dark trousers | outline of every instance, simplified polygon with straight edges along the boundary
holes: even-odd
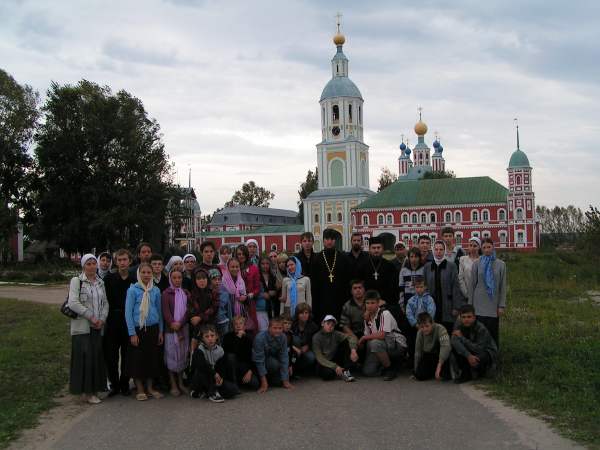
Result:
[[[460,373],[460,378],[464,381],[481,377],[479,376],[484,376],[487,369],[491,363],[491,356],[485,351],[482,353],[473,354],[479,358],[479,364],[475,367],[471,367],[466,357],[459,355],[454,349],[451,356],[454,360],[455,367],[457,367]]]
[[[267,310],[269,319],[271,319],[274,317],[279,317],[280,315],[280,301],[277,299],[269,299],[267,302]]]
[[[409,354],[410,358],[414,361],[415,348],[416,342],[417,330],[415,327],[411,327],[406,330],[406,334],[405,334],[407,342]]]
[[[423,353],[421,358],[417,366],[414,370],[414,374],[416,379],[420,381],[427,380],[435,377],[435,373],[439,360],[439,351],[435,352]],[[442,366],[441,374],[442,378],[446,379],[450,379],[449,368],[447,361]]]
[[[485,326],[494,340],[499,349],[499,317],[492,317],[476,316],[477,320]]]
[[[127,355],[129,347],[129,339],[128,332],[124,316],[118,315],[113,316],[108,315],[103,342],[104,357],[107,370],[107,374],[111,389],[118,389],[125,390],[129,388],[129,382],[130,378],[127,372]]]
[[[266,375],[269,386],[282,387],[283,383],[281,375],[281,364],[278,358],[271,356],[267,356],[265,362],[265,367],[267,371]]]
[[[453,333],[455,323],[453,322],[444,322],[446,321],[440,323],[445,327],[446,331],[447,329],[448,336],[452,336],[452,331]]]
[[[355,364],[351,361],[350,356],[350,348],[348,343],[349,342],[345,341],[339,345],[334,356],[331,361],[335,363],[338,366],[348,370],[355,368]],[[317,372],[318,376],[322,379],[327,381],[335,379],[337,375],[334,369],[320,365],[317,360]]]
[[[241,361],[237,358],[235,354],[231,353],[225,355],[228,365],[233,368],[234,379],[230,380],[236,383],[239,387],[243,387],[255,390],[257,390],[260,384],[252,365],[246,362]],[[252,377],[248,383],[243,383],[243,378],[248,371],[248,370],[252,370]]]
[[[237,385],[231,380],[235,379],[235,374],[232,367],[228,363],[224,356],[218,363],[218,369],[208,364],[204,358],[194,358],[192,365],[192,374],[190,387],[193,391],[206,393],[209,396],[214,395],[217,391],[225,398],[231,398],[240,393]],[[215,373],[219,373],[223,380],[222,385],[217,386],[215,379]]]

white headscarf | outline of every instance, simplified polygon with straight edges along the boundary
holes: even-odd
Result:
[[[140,269],[138,266],[137,273],[137,283],[144,291],[142,299],[140,306],[140,315],[138,324],[140,328],[145,327],[147,315],[148,315],[150,302],[150,292],[154,286],[152,277],[147,285],[142,282],[140,274]]]
[[[167,273],[171,273],[170,272],[173,266],[176,262],[182,262],[182,264],[184,260],[179,256],[172,256],[167,263],[165,267],[165,269]]]
[[[194,255],[190,253],[189,253],[185,255],[184,255],[183,259],[182,259],[185,264],[186,259],[191,258],[196,262],[197,260],[195,256],[196,255]]]
[[[97,258],[98,263],[98,267],[97,271],[100,278],[104,279],[104,277],[110,272],[113,263],[111,254],[107,251],[100,253]],[[108,256],[110,259],[109,267],[105,270],[101,269],[99,264],[101,256]]]
[[[245,244],[247,246],[252,243],[256,245],[257,249],[257,253],[261,252],[260,251],[260,248],[256,239],[250,239],[246,241]]]
[[[434,248],[435,247],[435,245],[439,244],[443,245],[444,249],[444,252],[442,258],[438,259],[435,255],[435,249],[434,249],[433,254],[434,260],[437,266],[438,264],[438,266],[446,259],[446,255],[447,247],[444,241],[442,240],[436,240],[434,244]]]
[[[472,241],[477,243],[480,248],[481,246],[481,241],[478,237],[474,236],[476,237],[471,237],[469,240],[469,242]]]
[[[83,255],[81,259],[81,266],[83,269],[85,265],[88,260],[93,259],[98,263],[98,261],[94,254],[89,253],[84,255]]]

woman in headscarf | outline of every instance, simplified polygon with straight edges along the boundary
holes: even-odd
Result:
[[[184,273],[184,277],[189,279],[192,280],[193,278],[193,272],[197,264],[197,260],[196,256],[190,253],[184,255],[183,260],[185,272]]]
[[[246,245],[242,244],[236,248],[236,257],[239,262],[240,268],[240,273],[244,281],[246,290],[247,298],[245,304],[245,308],[247,311],[246,329],[251,332],[255,332],[257,330],[258,324],[256,313],[256,301],[260,293],[260,276],[258,266],[251,263],[249,251]]]
[[[279,302],[276,295],[276,279],[272,271],[272,265],[269,257],[265,257],[261,258],[259,263],[260,269],[260,281],[261,289],[256,304],[258,324],[258,330],[263,331],[268,328],[269,320],[274,315],[279,316]]]
[[[192,336],[195,338],[204,324],[214,324],[215,315],[217,311],[214,308],[213,298],[211,290],[208,271],[202,268],[198,267],[194,271],[194,285],[191,292],[191,303],[190,320],[192,327]],[[214,270],[220,275],[219,269],[209,269]]]
[[[305,303],[312,307],[311,284],[310,278],[302,275],[302,266],[300,261],[297,257],[293,256],[286,261],[287,275],[283,280],[282,289],[282,296],[280,301],[284,303],[284,310],[289,313],[291,317],[295,317],[296,308],[299,303]]]
[[[88,253],[82,257],[81,262],[82,271],[80,275],[71,279],[68,300],[68,307],[78,316],[71,320],[70,328],[72,344],[70,372],[70,393],[82,396],[82,400],[92,404],[97,404],[101,402],[97,395],[98,391],[106,391],[106,372],[102,346],[102,336],[109,309],[103,281],[97,274],[97,261],[94,255]]]
[[[165,267],[165,271],[170,274],[170,271],[174,269],[178,270],[182,272],[184,271],[184,262],[182,258],[179,256],[175,255],[170,258]]]
[[[468,303],[472,303],[469,300],[469,291],[472,281],[472,272],[473,266],[478,260],[481,254],[481,240],[477,237],[471,237],[468,243],[467,254],[459,258],[459,271],[458,276],[461,292],[466,299]]]
[[[106,251],[99,254],[97,258],[98,264],[97,274],[103,281],[109,272],[110,273],[112,266],[112,256],[110,252]]]
[[[189,344],[189,330],[190,292],[182,288],[183,277],[183,273],[174,268],[169,274],[169,280],[170,286],[162,294],[162,311],[166,327],[164,338],[164,361],[169,373],[170,384],[171,386],[170,393],[174,396],[179,396],[182,392],[186,393],[188,392],[184,385],[182,376],[188,360]]]
[[[245,244],[248,249],[249,255],[248,259],[250,263],[258,267],[260,258],[260,253],[258,243],[259,242],[255,239],[250,239],[245,242]]]
[[[158,378],[161,374],[160,347],[163,343],[163,321],[161,295],[160,291],[153,283],[153,275],[151,266],[147,263],[142,263],[138,266],[137,275],[137,282],[130,287],[127,292],[125,311],[125,316],[130,339],[129,360],[129,373],[134,379],[137,391],[136,399],[140,401],[148,400],[148,395],[158,399],[164,396],[153,387],[153,378]],[[144,384],[147,380],[147,395]]]
[[[217,328],[221,337],[231,330],[232,321],[233,317],[239,315],[247,317],[246,306],[247,297],[245,284],[240,272],[240,265],[238,259],[229,259],[227,266],[227,270],[223,271],[222,281],[220,291],[220,295],[219,310],[217,314]]]
[[[469,298],[475,309],[477,320],[484,324],[494,339],[499,349],[499,318],[504,313],[506,306],[506,267],[504,262],[496,257],[493,240],[490,238],[483,238],[481,246],[482,254],[477,262],[473,264],[472,277],[469,293]]]
[[[458,311],[465,301],[460,289],[458,281],[456,264],[448,262],[445,257],[446,251],[446,246],[443,240],[436,240],[433,247],[433,261],[426,263],[424,270],[424,275],[428,292],[434,299],[436,305],[435,322],[440,323],[446,328],[449,334],[452,332]]]

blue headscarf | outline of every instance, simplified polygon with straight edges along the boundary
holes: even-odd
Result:
[[[291,279],[290,288],[290,311],[291,317],[295,317],[295,311],[297,304],[297,280],[302,277],[302,268],[300,260],[297,257],[293,256],[289,259],[293,259],[295,261],[296,267],[295,271],[292,275],[287,269],[287,276]]]
[[[493,263],[496,259],[496,254],[494,249],[493,255],[488,256],[484,255],[480,256],[480,261],[483,266],[485,286],[489,297],[493,300],[495,292],[495,281],[492,267]]]

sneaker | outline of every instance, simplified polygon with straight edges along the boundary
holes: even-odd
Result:
[[[211,402],[218,403],[222,403],[225,401],[218,391],[216,392],[208,397],[208,398]]]
[[[198,399],[202,399],[206,397],[206,394],[203,392],[192,390],[190,390],[189,394],[191,398]]]
[[[346,382],[352,382],[356,381],[355,377],[353,376],[352,375],[349,370],[344,370],[342,374],[342,379]]]
[[[87,399],[87,403],[92,404],[97,404],[101,403],[101,400],[95,395],[90,395]]]
[[[383,376],[384,381],[390,381],[394,380],[397,376],[396,371],[393,369],[389,368],[385,370],[384,369]]]

